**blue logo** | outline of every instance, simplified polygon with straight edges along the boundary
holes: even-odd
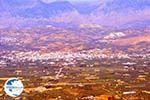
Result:
[[[20,95],[23,91],[24,87],[22,82],[20,82],[22,81],[17,78],[11,78],[9,79],[5,82],[4,88],[4,92],[5,90],[6,94],[12,97],[16,97]]]

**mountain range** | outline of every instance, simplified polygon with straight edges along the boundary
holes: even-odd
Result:
[[[43,21],[42,23],[48,24],[55,23],[64,23],[64,24],[68,23],[79,24],[97,24],[111,26],[124,26],[129,23],[133,24],[131,25],[133,26],[137,26],[137,24],[140,26],[142,24],[140,24],[136,23],[136,25],[133,25],[134,22],[146,23],[150,24],[150,23],[148,23],[150,19],[150,1],[148,0],[105,0],[89,2],[83,2],[73,3],[65,0],[55,1],[47,3],[40,0],[0,0],[0,18],[1,22],[0,23],[0,27],[11,26],[15,24],[23,25],[28,23],[32,23],[41,24],[41,21]],[[13,22],[17,21],[16,22],[16,23]]]

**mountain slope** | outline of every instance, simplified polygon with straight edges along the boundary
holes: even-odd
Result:
[[[150,9],[150,1],[148,0],[108,0],[107,2],[103,2],[97,9],[92,12],[90,20],[91,19],[97,19],[93,21],[95,22],[93,23],[103,23],[105,25],[115,26],[119,26],[127,23],[133,22],[140,21],[144,22],[146,20],[150,20],[150,13],[149,15]]]
[[[66,1],[58,1],[50,3],[45,3],[39,0],[4,0],[2,6],[5,7],[5,11],[11,13],[12,16],[30,17],[42,17],[46,18],[57,15],[57,14],[61,14],[65,12],[70,12],[75,11],[74,7],[73,6],[70,2]]]
[[[101,11],[105,13],[110,13],[114,11],[115,12],[120,12],[124,11],[133,10],[137,11],[138,10],[142,10],[146,8],[146,7],[150,7],[150,1],[148,0],[112,0],[108,2],[106,2],[102,5],[99,5],[99,6],[98,10],[97,8],[95,12],[100,12]]]

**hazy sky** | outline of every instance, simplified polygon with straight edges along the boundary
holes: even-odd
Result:
[[[99,1],[97,0],[67,0],[65,1],[76,2],[88,2]],[[50,2],[57,1],[62,1],[60,0],[41,0],[48,3]],[[64,1],[66,0],[61,0]],[[102,0],[102,1],[103,1],[104,0]]]

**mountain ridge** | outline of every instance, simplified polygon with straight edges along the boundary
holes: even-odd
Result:
[[[1,18],[7,21],[7,19],[5,19],[6,16],[11,19],[12,18],[18,20],[18,18],[27,20],[31,18],[33,18],[33,20],[39,20],[39,18],[47,19],[48,20],[47,24],[52,22],[57,23],[69,23],[82,24],[80,23],[86,24],[90,23],[93,24],[97,24],[109,26],[115,26],[113,27],[120,26],[125,25],[125,24],[133,22],[138,21],[144,22],[146,20],[150,20],[150,13],[149,15],[150,9],[150,1],[146,0],[140,1],[142,0],[128,0],[124,1],[120,0],[106,0],[89,3],[81,3],[73,4],[67,0],[50,2],[51,3],[46,3],[39,0],[0,0],[1,5],[0,10],[1,13],[0,18]]]

